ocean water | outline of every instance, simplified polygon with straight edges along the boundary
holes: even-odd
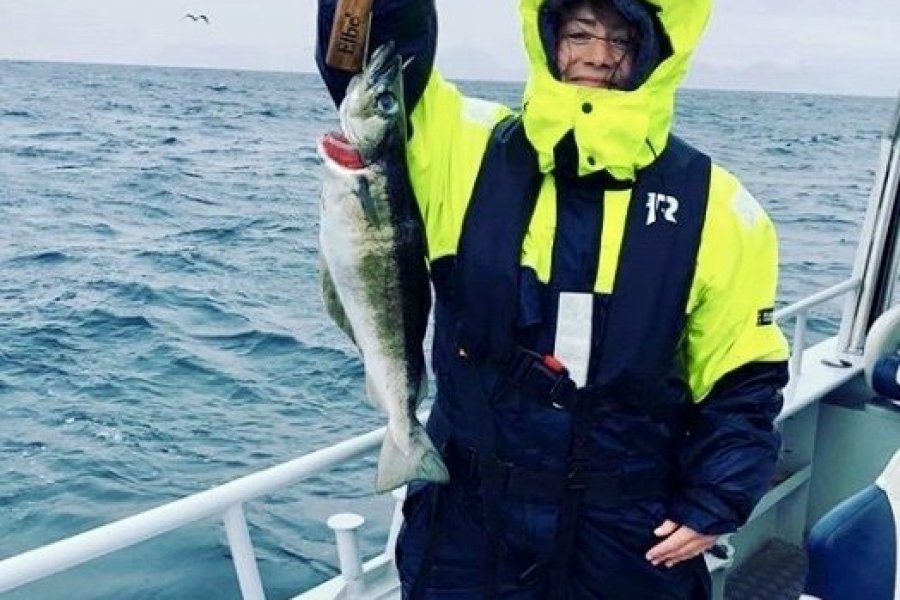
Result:
[[[0,61],[0,559],[301,455],[383,424],[383,418],[363,402],[362,368],[355,351],[323,314],[316,275],[319,166],[314,137],[336,126],[336,114],[319,80],[311,75]],[[848,278],[891,101],[882,99],[688,90],[681,94],[677,118],[679,133],[737,173],[775,219],[781,241],[779,307]],[[365,459],[249,505],[248,517],[268,598],[285,598],[338,572],[332,536],[323,521],[334,512],[357,509],[369,519],[362,536],[363,551],[376,554],[388,528],[390,500],[372,496],[374,459]],[[6,595],[2,599],[239,598],[222,526],[213,519]],[[516,106],[522,89],[519,84],[462,82],[465,92]],[[839,302],[817,312],[810,323],[818,338],[836,331]]]

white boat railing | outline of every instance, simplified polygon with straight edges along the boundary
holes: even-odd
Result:
[[[264,595],[243,510],[243,503],[284,488],[310,476],[371,452],[380,444],[386,428],[382,428],[230,482],[68,538],[0,561],[0,593],[10,590],[119,550],[204,519],[217,516],[223,519],[243,598],[247,600],[262,600]]]
[[[223,520],[242,595],[245,600],[261,600],[265,597],[243,508],[245,503],[294,484],[312,475],[332,469],[343,463],[370,453],[379,446],[386,428],[373,431],[227,483],[65,539],[0,561],[0,593],[11,590],[204,519],[217,516]],[[780,320],[796,317],[791,368],[792,379],[800,374],[810,311],[828,301],[858,289],[862,281],[855,277],[776,312],[775,319]],[[342,571],[354,571],[360,563],[358,556],[351,556],[355,542],[341,533],[354,527],[334,526],[340,546],[345,549],[341,555]],[[344,572],[345,580],[352,581],[359,573]],[[396,531],[387,543],[387,552],[391,551]],[[397,502],[401,502],[402,496],[395,496]]]
[[[824,303],[858,290],[862,284],[862,277],[854,277],[796,303],[775,312],[775,319],[779,322],[796,316],[792,341],[793,350],[789,362],[790,379],[795,380],[800,374],[802,369],[803,351],[806,347],[806,337],[808,326],[808,318],[812,309]],[[842,359],[835,357],[835,362],[842,365]]]

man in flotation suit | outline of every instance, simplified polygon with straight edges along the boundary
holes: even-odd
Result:
[[[410,63],[405,72],[405,97],[410,123],[408,163],[428,239],[430,269],[436,293],[433,363],[439,388],[427,429],[444,454],[452,476],[448,485],[411,484],[404,507],[406,521],[396,551],[405,598],[701,599],[711,594],[703,554],[719,536],[742,525],[771,482],[780,442],[773,422],[782,405],[780,390],[787,381],[787,343],[773,320],[778,250],[772,224],[761,207],[733,175],[671,133],[675,92],[708,19],[711,0],[520,0],[520,10],[531,69],[520,114],[502,105],[465,97],[433,68],[437,25],[433,0],[375,0],[371,48],[393,39]],[[336,104],[341,101],[350,76],[327,68],[323,60],[336,0],[319,0],[319,67]]]

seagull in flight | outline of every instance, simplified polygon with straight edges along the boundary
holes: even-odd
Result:
[[[189,13],[185,14],[182,20],[185,18],[189,18],[195,22],[199,20],[205,22],[208,26],[209,20],[205,14],[196,15]]]

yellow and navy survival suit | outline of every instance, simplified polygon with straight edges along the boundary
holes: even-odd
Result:
[[[408,164],[428,240],[430,269],[436,294],[433,364],[439,388],[427,429],[445,454],[452,475],[449,485],[411,485],[404,508],[406,523],[396,553],[406,598],[637,599],[708,598],[709,577],[701,556],[670,568],[651,565],[643,556],[659,540],[652,532],[667,518],[705,534],[729,533],[745,522],[773,476],[780,441],[772,422],[781,408],[788,345],[773,320],[778,250],[772,224],[762,208],[732,174],[671,133],[676,90],[708,19],[711,0],[612,0],[644,40],[627,90],[593,89],[560,82],[553,67],[556,0],[520,0],[520,10],[530,70],[521,112],[463,95],[433,68],[437,27],[434,0],[375,0],[371,48],[392,39],[410,62],[404,80],[410,128]],[[323,60],[336,0],[319,0],[318,66],[335,103],[341,102],[350,75],[328,69]]]

